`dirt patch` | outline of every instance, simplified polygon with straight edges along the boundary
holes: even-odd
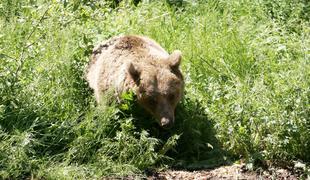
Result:
[[[285,169],[279,169],[260,171],[256,172],[252,171],[247,171],[244,165],[235,164],[228,166],[223,166],[215,169],[209,170],[191,171],[193,172],[187,171],[182,171],[170,170],[162,172],[157,172],[147,178],[149,180],[153,180],[157,179],[162,180],[188,179],[199,180],[208,180],[225,179],[252,180],[261,179],[265,179],[269,180],[274,179],[293,180],[298,179],[298,176]]]

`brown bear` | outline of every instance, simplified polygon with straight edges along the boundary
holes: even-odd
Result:
[[[169,128],[174,122],[174,114],[177,103],[179,102],[182,96],[184,87],[184,81],[179,67],[181,59],[181,52],[176,50],[170,55],[158,44],[154,41],[146,37],[133,35],[125,35],[112,38],[100,44],[94,48],[87,71],[86,77],[90,86],[94,91],[97,102],[99,103],[102,93],[111,88],[115,90],[118,96],[123,92],[131,90],[136,94],[138,103],[155,117],[163,128]]]

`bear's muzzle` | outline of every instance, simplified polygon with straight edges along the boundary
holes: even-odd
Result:
[[[164,129],[168,129],[171,128],[174,123],[174,117],[168,117],[170,118],[164,117],[163,116],[160,120],[160,124]]]

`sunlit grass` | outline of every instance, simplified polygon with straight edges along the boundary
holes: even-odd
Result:
[[[176,166],[186,168],[206,168],[226,163],[235,158],[241,158],[254,163],[267,160],[274,162],[291,162],[295,160],[310,161],[309,143],[310,133],[309,127],[310,101],[310,67],[309,63],[310,31],[308,11],[310,5],[305,1],[267,1],[263,3],[248,1],[227,1],[222,0],[196,3],[189,2],[178,8],[168,5],[165,1],[141,2],[138,6],[122,3],[115,9],[103,3],[77,4],[73,2],[66,5],[55,1],[49,3],[37,2],[37,8],[33,2],[5,1],[0,3],[0,94],[0,178],[23,178],[34,177],[52,179],[80,179],[131,174],[143,174],[144,170],[159,167]],[[120,34],[139,34],[151,37],[170,52],[176,49],[181,50],[183,55],[182,68],[186,83],[186,91],[183,99],[176,111],[176,126],[168,131],[163,130],[134,103],[134,96],[129,93],[123,107],[109,99],[100,106],[96,106],[92,93],[84,78],[85,69],[93,46],[102,40]]]

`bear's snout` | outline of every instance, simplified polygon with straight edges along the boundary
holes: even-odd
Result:
[[[166,117],[162,117],[160,120],[160,124],[163,128],[167,129],[171,128],[174,123],[174,117],[168,117],[170,118]]]

